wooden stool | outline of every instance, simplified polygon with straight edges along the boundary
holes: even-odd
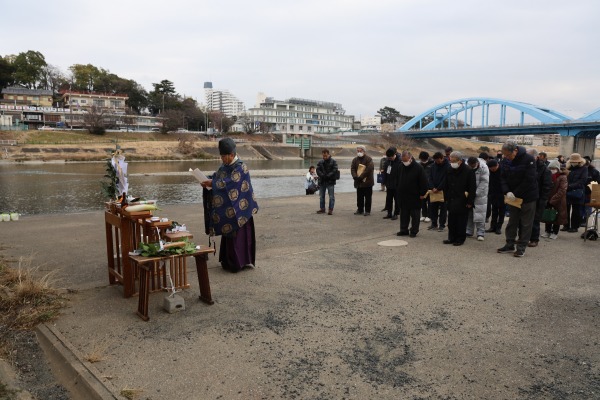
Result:
[[[145,321],[149,321],[148,310],[148,305],[151,282],[151,277],[158,275],[158,269],[160,262],[169,261],[169,266],[165,265],[165,268],[179,267],[178,274],[185,276],[186,257],[193,256],[195,260],[198,278],[200,293],[199,299],[204,302],[210,305],[214,304],[211,295],[207,264],[207,255],[215,251],[211,248],[206,247],[189,254],[150,257],[136,256],[128,256],[139,271],[139,294],[137,315]],[[156,285],[156,280],[152,278],[152,286]],[[175,287],[179,287],[173,281]],[[187,276],[184,281],[187,283]],[[165,275],[163,273],[163,280]]]

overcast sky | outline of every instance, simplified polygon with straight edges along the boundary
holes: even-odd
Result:
[[[173,82],[178,93],[203,101],[203,82],[212,81],[215,89],[228,89],[249,107],[253,107],[258,91],[279,99],[298,97],[342,103],[348,114],[370,116],[383,106],[390,106],[407,115],[415,115],[443,102],[466,97],[492,97],[525,102],[551,108],[576,118],[600,106],[600,0],[515,0],[493,1],[469,0],[276,0],[178,0],[30,1],[26,2],[0,0],[0,55],[16,54],[30,50],[40,51],[49,63],[65,71],[73,64],[92,64],[152,89],[152,84],[167,79]]]

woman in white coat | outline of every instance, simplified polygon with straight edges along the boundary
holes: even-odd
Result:
[[[477,236],[477,240],[482,241],[484,240],[485,232],[485,222],[489,184],[489,170],[486,163],[483,159],[474,157],[469,157],[467,164],[475,171],[476,183],[476,194],[473,209],[469,211],[466,233],[468,237],[472,237],[475,232]]]

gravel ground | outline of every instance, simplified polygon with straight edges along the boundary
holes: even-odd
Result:
[[[222,270],[213,256],[208,260],[214,306],[199,303],[195,272],[190,272],[191,289],[182,292],[187,310],[172,315],[162,311],[162,293],[150,296],[150,322],[142,322],[135,314],[137,298],[123,299],[120,287],[107,285],[102,213],[86,213],[63,218],[59,216],[35,216],[19,221],[10,235],[0,230],[0,241],[8,246],[1,252],[10,258],[33,250],[15,238],[37,235],[34,258],[44,255],[45,269],[58,269],[65,287],[73,289],[68,310],[53,325],[82,355],[101,354],[100,360],[94,364],[101,380],[118,393],[125,388],[140,390],[139,399],[399,399],[600,399],[600,278],[597,272],[598,242],[583,242],[578,235],[561,233],[557,241],[543,241],[520,259],[494,252],[504,244],[501,235],[488,235],[483,243],[471,239],[459,249],[442,245],[446,232],[427,231],[425,226],[405,247],[379,247],[378,242],[395,238],[399,222],[380,219],[384,193],[376,192],[371,217],[353,216],[355,197],[352,193],[338,195],[334,216],[316,215],[318,199],[314,196],[262,200],[256,220],[258,253],[257,268],[232,275]],[[164,211],[174,219],[187,222],[198,243],[205,244],[201,217],[194,206],[168,206]],[[55,232],[69,232],[69,248],[62,247]]]

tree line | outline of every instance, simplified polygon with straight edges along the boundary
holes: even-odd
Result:
[[[16,55],[0,55],[0,90],[9,86],[18,85],[31,89],[40,89],[53,91],[53,104],[61,104],[61,93],[67,91],[94,92],[112,95],[123,94],[128,97],[127,104],[128,114],[159,116],[164,118],[162,131],[166,132],[180,128],[185,128],[190,130],[207,131],[207,125],[222,132],[226,132],[235,120],[217,111],[209,111],[206,115],[194,99],[178,94],[173,83],[166,79],[156,83],[152,83],[153,89],[149,92],[141,85],[132,79],[123,78],[103,68],[97,67],[91,64],[75,64],[70,66],[67,73],[55,66],[48,63],[42,52],[30,50]]]

